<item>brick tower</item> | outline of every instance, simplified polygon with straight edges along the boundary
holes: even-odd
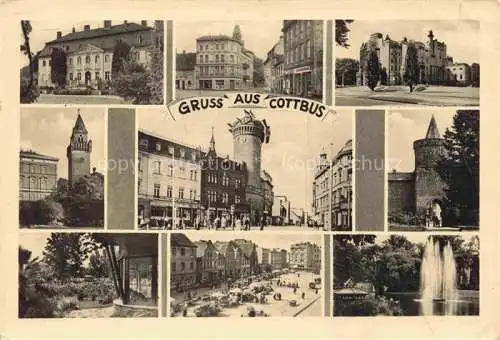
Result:
[[[262,144],[268,144],[270,136],[270,129],[265,120],[258,120],[251,111],[244,110],[244,118],[237,118],[235,122],[229,125],[229,130],[233,135],[234,158],[237,161],[246,163],[248,176],[246,192],[246,200],[249,206],[251,223],[257,223],[264,210],[264,195],[261,178],[261,154]]]
[[[441,207],[443,203],[445,184],[438,173],[436,167],[439,161],[445,152],[444,144],[444,140],[439,133],[434,116],[432,116],[424,139],[419,139],[414,142],[415,163],[415,191],[416,213],[422,213],[434,203],[438,203]]]
[[[79,111],[78,112],[78,116],[72,131],[72,133],[69,144],[67,148],[68,170],[68,183],[70,188],[82,177],[90,174],[90,156],[92,149],[92,141],[88,139],[88,132]]]

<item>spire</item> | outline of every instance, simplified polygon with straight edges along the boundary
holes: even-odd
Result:
[[[215,145],[214,132],[214,128],[212,125],[212,133],[209,146],[209,150],[215,150]]]
[[[432,115],[432,117],[430,121],[426,135],[425,139],[440,139],[441,137],[438,129],[437,126],[434,115]]]
[[[77,119],[74,126],[73,131],[73,132],[78,131],[78,132],[87,133],[87,130],[84,123],[80,113],[80,109],[78,109],[78,114]]]

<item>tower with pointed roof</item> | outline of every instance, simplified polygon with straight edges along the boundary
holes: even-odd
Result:
[[[437,171],[438,162],[444,154],[445,150],[444,145],[444,141],[439,132],[434,115],[431,117],[425,138],[414,141],[415,165],[415,200],[417,213],[425,211],[432,203],[437,202],[441,205],[445,195],[444,191],[445,185]]]
[[[68,168],[68,183],[70,188],[82,177],[90,174],[90,157],[92,150],[92,142],[88,137],[88,133],[79,110],[78,115],[74,126],[72,132],[67,150]]]

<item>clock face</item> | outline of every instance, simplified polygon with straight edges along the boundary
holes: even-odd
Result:
[[[246,137],[240,137],[239,140],[239,142],[243,144],[244,143],[246,143]]]

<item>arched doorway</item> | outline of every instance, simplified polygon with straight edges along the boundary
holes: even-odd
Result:
[[[85,85],[90,85],[91,79],[91,73],[92,72],[88,71],[86,72],[85,73]]]

